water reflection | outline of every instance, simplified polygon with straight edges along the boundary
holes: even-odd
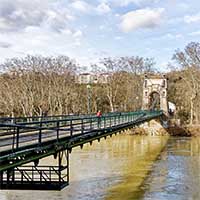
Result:
[[[70,156],[70,185],[60,192],[52,191],[0,191],[0,200],[42,200],[46,199],[51,200],[94,200],[104,199],[108,200],[151,199],[175,199],[200,199],[200,195],[199,191],[200,185],[200,138],[171,138],[163,137],[133,136],[125,134],[111,137],[106,140],[102,139],[100,143],[94,142],[92,146],[86,144],[83,149],[75,148]],[[53,164],[52,157],[42,160],[43,164]],[[167,144],[167,148],[164,148]],[[162,154],[160,155],[161,150]]]
[[[195,200],[200,199],[200,190],[199,192],[200,184],[200,138],[170,138],[166,149],[161,156],[161,159],[157,161],[154,165],[154,171],[147,180],[145,184],[146,190],[145,194],[143,199],[155,199],[164,200],[168,199],[185,200]]]
[[[119,200],[124,199],[128,200],[131,199],[136,199],[140,198],[143,194],[144,192],[143,183],[146,177],[151,170],[154,162],[157,158],[162,150],[165,146],[168,139],[168,137],[160,137],[136,136],[132,136],[130,139],[130,143],[134,144],[126,148],[127,153],[127,157],[125,154],[124,156],[126,164],[123,167],[123,177],[119,183],[110,188],[109,189],[107,194],[106,199]]]

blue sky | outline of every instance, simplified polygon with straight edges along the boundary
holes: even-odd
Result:
[[[176,49],[182,49],[191,41],[199,42],[200,38],[200,1],[196,0],[41,0],[0,0],[0,62],[6,61],[4,59],[15,57],[22,57],[28,54],[39,55],[66,55],[77,60],[82,65],[88,65],[94,62],[98,62],[99,58],[105,57],[126,56],[132,56],[154,57],[158,68],[162,70],[166,70],[167,65]]]

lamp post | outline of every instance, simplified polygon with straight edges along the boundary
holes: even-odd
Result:
[[[137,96],[135,97],[136,103],[136,108],[138,111],[139,105],[139,97]]]
[[[100,110],[101,110],[100,107],[100,100],[99,96],[96,100],[97,106],[97,111]]]
[[[88,113],[90,116],[91,112],[91,85],[89,84],[87,84],[87,107]]]

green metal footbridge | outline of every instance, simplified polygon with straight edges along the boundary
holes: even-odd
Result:
[[[136,112],[108,113],[99,118],[94,115],[81,115],[77,116],[67,115],[40,117],[0,118],[0,189],[19,189],[42,190],[60,190],[69,184],[69,154],[72,150],[73,147],[79,146],[82,148],[85,143],[91,143],[95,140],[99,141],[102,138],[116,134],[150,120],[161,117],[164,113],[161,111],[138,111]],[[40,159],[44,158],[50,156],[57,161],[57,165],[40,165]]]

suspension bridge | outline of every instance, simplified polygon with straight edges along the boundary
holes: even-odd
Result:
[[[37,117],[15,118],[0,118],[0,189],[14,189],[47,190],[60,190],[69,184],[69,154],[75,146],[79,146],[82,148],[85,143],[91,143],[95,140],[99,141],[102,138],[116,134],[150,120],[161,117],[164,113],[161,111],[139,111],[137,112],[109,113],[102,115],[100,119],[94,115],[83,115],[77,116],[63,115],[59,116]],[[40,165],[40,159],[44,158],[50,156],[58,161],[56,166],[48,165],[44,166]]]
[[[153,79],[145,77],[143,88],[143,95],[142,108],[143,110],[135,112],[131,112],[109,113],[105,114],[99,118],[95,115],[67,115],[40,117],[0,118],[0,189],[14,189],[47,190],[60,190],[69,184],[69,154],[75,146],[79,146],[82,148],[85,143],[91,143],[95,140],[100,141],[101,138],[105,138],[139,125],[143,123],[157,118],[161,119],[163,115],[168,116],[167,87],[167,81],[166,77]],[[40,160],[49,156],[57,161],[57,165],[41,165]]]

